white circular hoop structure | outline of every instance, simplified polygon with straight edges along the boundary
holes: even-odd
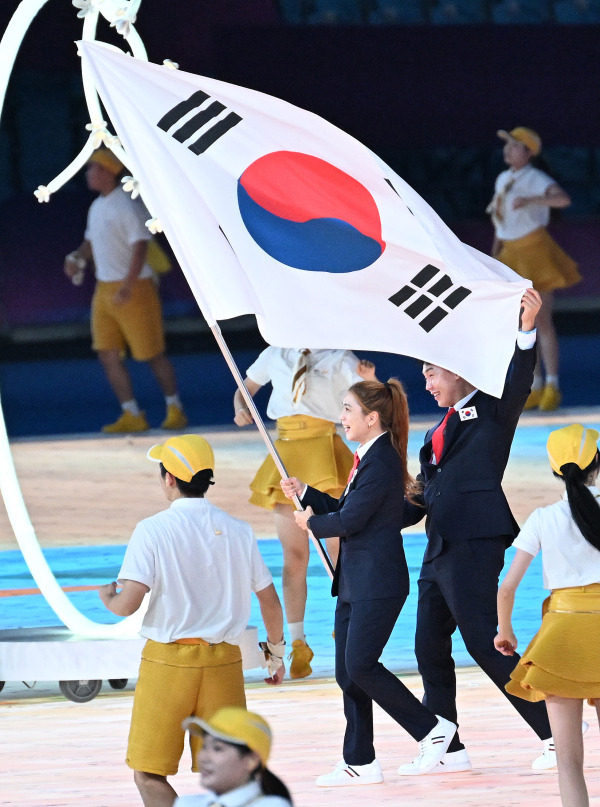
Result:
[[[74,606],[60,586],[43,555],[25,504],[14,465],[2,409],[0,403],[0,488],[10,522],[19,546],[34,580],[51,608],[64,625],[74,633],[95,638],[122,638],[135,636],[139,630],[143,608],[134,615],[111,625],[94,622],[85,616]],[[35,193],[39,202],[48,202],[52,193],[58,190],[84,166],[95,148],[104,143],[126,166],[127,158],[116,137],[109,133],[103,120],[99,99],[91,78],[83,70],[82,78],[85,97],[91,120],[86,128],[91,132],[81,151],[63,171],[46,185],[39,186]],[[82,40],[95,41],[97,23],[100,13],[123,36],[134,56],[147,60],[146,50],[133,25],[142,0],[73,0],[73,6],[79,9],[77,16],[83,19]],[[0,42],[0,118],[3,110],[7,85],[22,41],[32,21],[48,0],[22,0],[13,15]]]

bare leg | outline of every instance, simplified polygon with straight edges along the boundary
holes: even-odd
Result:
[[[589,807],[589,800],[583,772],[584,747],[581,728],[582,718],[582,701],[578,699],[553,696],[547,696],[546,703],[556,750],[560,794],[563,807]]]
[[[276,531],[282,545],[284,560],[282,580],[286,619],[288,623],[302,622],[304,618],[307,595],[307,570],[309,558],[309,541],[306,533],[296,525],[293,514],[294,507],[276,503],[274,512]]]
[[[144,805],[144,807],[172,807],[177,797],[177,794],[168,782],[166,777],[134,770],[134,780],[139,791]]]
[[[171,362],[163,353],[149,360],[148,363],[164,395],[167,396],[175,395],[177,391],[177,385],[174,368]]]
[[[98,358],[101,363],[108,381],[120,404],[122,404],[133,399],[134,397],[130,375],[123,361],[119,350],[98,351]]]
[[[551,376],[558,376],[559,364],[559,346],[558,339],[552,316],[553,312],[553,297],[552,292],[541,292],[542,306],[536,318],[537,337],[538,349],[538,365],[540,361],[543,366],[546,377]],[[538,374],[538,367],[536,367],[536,374]]]

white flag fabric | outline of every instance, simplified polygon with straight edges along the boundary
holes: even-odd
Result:
[[[461,375],[476,387],[499,397],[514,348],[521,296],[530,284],[501,263],[463,244],[419,195],[364,145],[318,116],[276,98],[241,87],[138,60],[104,44],[80,42],[83,67],[91,73],[152,215],[158,218],[209,325],[219,320],[254,312],[261,333],[269,344],[286,347],[359,349],[400,353],[435,363]]]

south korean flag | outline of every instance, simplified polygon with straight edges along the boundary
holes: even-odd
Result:
[[[458,414],[461,421],[465,421],[475,419],[478,417],[476,408],[475,406],[471,406],[459,410]]]

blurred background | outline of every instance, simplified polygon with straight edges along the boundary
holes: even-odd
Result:
[[[584,281],[556,295],[556,322],[561,341],[563,403],[566,407],[599,405],[600,383],[596,366],[600,342],[600,78],[599,74],[600,0],[225,0],[143,0],[136,25],[152,62],[173,59],[185,70],[260,90],[317,113],[365,143],[413,186],[464,241],[489,254],[494,232],[485,211],[503,163],[497,130],[523,125],[539,131],[551,172],[573,201],[550,226],[554,237],[578,263]],[[39,204],[32,192],[64,169],[86,140],[88,118],[74,42],[81,34],[81,23],[70,0],[49,0],[34,20],[19,53],[0,122],[0,388],[10,436],[96,431],[116,414],[114,399],[90,348],[89,311],[93,278],[76,288],[62,274],[63,257],[80,243],[92,197],[81,174],[53,196],[49,204]],[[193,426],[230,424],[234,384],[178,267],[160,279],[169,354],[174,361],[186,410]],[[381,379],[396,374],[406,382],[412,413],[434,414],[436,404],[423,392],[419,366],[413,359],[373,354]],[[251,316],[221,323],[243,372],[264,345]],[[152,423],[160,420],[164,403],[146,368],[132,364],[134,385]],[[4,31],[18,3],[6,0],[0,5],[0,31]],[[122,39],[101,19],[97,38],[122,46]]]

